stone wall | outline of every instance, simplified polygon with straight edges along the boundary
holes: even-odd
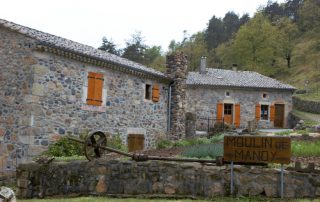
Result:
[[[170,133],[169,138],[174,140],[181,139],[185,137],[185,124],[186,102],[186,88],[187,66],[187,60],[186,56],[182,53],[176,53],[171,55],[167,56],[167,75],[175,82],[170,86],[172,86],[170,94],[171,94],[170,113],[171,117],[170,122]]]
[[[303,111],[313,113],[320,114],[320,102],[304,100],[299,98],[299,97],[294,96],[292,99],[293,101],[294,108]]]
[[[30,126],[30,113],[32,109],[27,100],[32,88],[34,78],[31,66],[37,63],[36,59],[31,55],[35,45],[35,41],[31,39],[23,37],[22,35],[7,31],[0,26],[0,106],[0,172],[2,176],[14,169],[17,163],[27,154],[28,146],[24,142],[26,136],[34,131]]]
[[[128,134],[142,134],[145,138],[145,148],[154,147],[157,138],[165,138],[167,127],[168,82],[142,73],[127,72],[121,71],[121,67],[111,64],[112,68],[96,66],[91,63],[84,63],[48,52],[39,50],[36,42],[22,35],[7,30],[0,27],[0,108],[0,149],[1,153],[0,168],[12,167],[13,163],[27,161],[32,157],[45,150],[48,145],[58,140],[61,136],[68,135],[81,136],[97,130],[120,135],[126,145]],[[103,92],[103,104],[99,107],[86,104],[88,83],[87,78],[89,72],[95,72],[103,74],[104,79]],[[146,84],[154,85],[155,83],[159,84],[160,98],[158,102],[154,102],[145,98],[145,92]]]
[[[204,165],[197,163],[181,163],[154,161],[141,162],[123,161],[100,161],[85,162],[53,163],[48,165],[30,164],[21,164],[17,172],[17,184],[18,190],[17,195],[22,198],[48,197],[53,196],[98,195],[121,195],[132,196],[139,195],[189,197],[202,197],[211,198],[217,196],[222,196],[229,195],[230,189],[230,170],[229,166],[224,166],[220,167]],[[279,169],[275,169],[249,166],[235,166],[234,172],[235,195],[240,196],[255,196],[280,197],[280,173]],[[302,173],[290,171],[285,171],[284,178],[285,182],[284,187],[284,194],[285,198],[320,197],[320,174]]]
[[[275,91],[256,89],[249,89],[217,88],[213,87],[197,86],[187,86],[187,108],[186,108],[188,112],[195,113],[199,117],[208,117],[216,119],[217,109],[217,103],[219,102],[235,104],[240,103],[240,111],[241,115],[240,120],[240,127],[246,127],[249,121],[255,120],[255,107],[257,103],[262,103],[270,105],[276,103],[281,104],[285,104],[285,126],[283,127],[288,127],[288,123],[287,118],[289,113],[292,109],[292,98],[291,100],[292,93],[288,91]],[[260,128],[268,128],[273,127],[273,122],[266,120],[260,120],[258,124]],[[268,96],[264,99],[261,95],[265,92]],[[227,90],[230,95],[226,96]]]

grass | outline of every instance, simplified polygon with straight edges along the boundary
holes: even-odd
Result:
[[[293,112],[292,113],[296,116],[303,120],[304,120],[304,124],[307,126],[311,126],[316,125],[320,123],[320,114],[316,114],[300,111],[295,109],[291,111]]]
[[[19,202],[106,202],[104,201],[113,202],[201,202],[206,200],[192,200],[182,199],[178,200],[160,199],[151,199],[131,198],[126,198],[120,199],[116,198],[98,197],[76,197],[78,198],[74,198],[46,199],[39,199],[23,200],[19,200]]]
[[[300,98],[304,100],[315,101],[320,101],[320,90],[319,92],[304,94],[296,94],[295,96]]]
[[[120,199],[116,198],[98,197],[78,197],[76,198],[52,199],[39,199],[23,200],[19,200],[19,202],[106,202],[104,201],[113,202],[205,202],[209,201],[226,202],[232,202],[236,201],[241,202],[251,202],[256,201],[275,202],[285,201],[296,202],[306,202],[310,201],[319,202],[320,200],[318,199],[294,199],[286,200],[273,198],[257,197],[240,197],[236,198],[232,197],[218,197],[202,200],[179,199],[150,199],[132,198],[128,198]]]
[[[292,141],[291,149],[293,157],[294,156],[307,157],[316,156],[320,156],[320,141],[313,141],[315,142],[309,141]]]

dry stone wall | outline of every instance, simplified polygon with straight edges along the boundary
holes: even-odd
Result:
[[[291,98],[293,99],[294,108],[295,108],[302,111],[313,113],[320,114],[320,102],[313,101],[303,100],[298,97],[293,96],[295,97]]]
[[[17,195],[21,198],[32,198],[64,195],[64,196],[87,195],[141,195],[187,197],[201,197],[212,198],[212,197],[229,195],[230,189],[230,170],[229,166],[224,166],[220,167],[204,165],[197,163],[181,163],[154,161],[141,162],[123,161],[111,160],[113,161],[96,160],[91,162],[78,161],[67,163],[54,163],[47,165],[33,164],[21,164],[17,172],[17,183],[18,191]],[[279,169],[275,169],[249,166],[235,166],[234,172],[235,195],[240,196],[255,196],[280,197],[280,173]],[[320,197],[320,174],[301,173],[290,171],[285,171],[284,178],[285,182],[284,189],[284,194],[285,198]]]

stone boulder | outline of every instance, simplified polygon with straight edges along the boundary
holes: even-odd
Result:
[[[16,202],[16,199],[15,194],[13,190],[7,187],[2,186],[0,189],[0,201],[9,202]]]

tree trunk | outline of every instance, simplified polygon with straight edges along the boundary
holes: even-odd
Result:
[[[291,68],[291,56],[289,54],[286,58],[287,62],[287,67],[290,68]]]

